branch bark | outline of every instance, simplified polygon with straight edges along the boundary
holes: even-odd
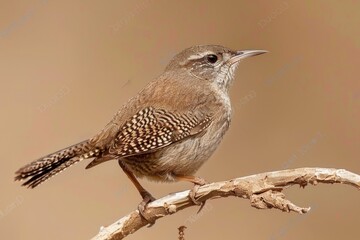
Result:
[[[200,202],[216,198],[232,196],[249,199],[251,206],[260,209],[268,209],[275,208],[287,212],[292,211],[301,214],[307,213],[311,207],[306,208],[298,206],[286,199],[282,190],[289,186],[298,185],[304,187],[308,184],[316,185],[319,183],[325,183],[329,184],[338,183],[348,184],[360,189],[360,175],[358,175],[343,169],[317,168],[299,168],[296,169],[277,171],[258,174],[234,179],[226,181],[211,183],[200,187],[195,196],[196,200]],[[145,216],[153,222],[158,219],[177,212],[185,208],[196,205],[189,199],[189,190],[173,193],[150,203],[145,211]],[[121,239],[147,225],[149,223],[140,216],[138,211],[135,210],[107,227],[101,227],[100,232],[91,240],[110,240]]]

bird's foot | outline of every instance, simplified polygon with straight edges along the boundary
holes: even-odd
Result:
[[[195,196],[199,188],[204,185],[207,184],[206,180],[205,180],[202,178],[194,176],[187,176],[181,175],[177,175],[176,174],[175,179],[179,181],[183,181],[192,182],[194,185],[194,187],[190,190],[189,195],[190,200],[196,205],[200,205],[200,210],[199,208],[198,213],[202,210],[204,206],[206,201],[200,202],[195,199]]]
[[[145,191],[144,191],[140,193],[143,199],[139,204],[138,206],[138,210],[141,217],[146,220],[149,224],[148,228],[149,227],[151,227],[155,222],[154,220],[150,220],[149,218],[145,216],[145,212],[147,204],[155,200],[156,200],[149,192]]]
[[[207,183],[204,179],[197,177],[195,177],[192,182],[194,183],[194,185],[192,189],[191,189],[189,193],[189,197],[194,204],[196,205],[200,205],[200,207],[197,213],[198,213],[202,210],[205,205],[206,201],[200,202],[197,200],[196,200],[195,196],[199,188]]]

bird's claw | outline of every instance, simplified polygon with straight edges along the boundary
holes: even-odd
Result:
[[[148,228],[149,227],[151,227],[155,222],[154,220],[150,220],[149,218],[145,216],[145,212],[147,204],[155,200],[156,200],[151,194],[147,192],[144,192],[140,194],[143,198],[143,200],[139,203],[138,208],[139,213],[142,218],[146,220],[149,224]]]
[[[205,205],[206,201],[203,201],[201,202],[196,199],[195,196],[199,188],[208,183],[203,179],[199,178],[195,184],[194,182],[194,187],[190,190],[189,195],[189,197],[191,200],[195,205],[199,205],[200,207],[197,213],[198,213],[202,210]]]

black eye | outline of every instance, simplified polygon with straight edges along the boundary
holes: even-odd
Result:
[[[206,56],[207,61],[213,64],[217,62],[218,58],[215,54],[211,54]]]

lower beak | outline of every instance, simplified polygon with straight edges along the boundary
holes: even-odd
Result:
[[[235,55],[230,59],[230,62],[233,63],[237,62],[243,59],[248,57],[255,56],[269,52],[265,50],[243,50],[241,51],[237,51]]]

